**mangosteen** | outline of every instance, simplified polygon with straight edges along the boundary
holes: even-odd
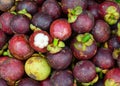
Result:
[[[4,79],[0,78],[0,86],[8,86],[6,81]]]
[[[62,12],[61,7],[57,1],[55,0],[48,0],[44,1],[44,2],[41,7],[41,12],[43,12],[51,16],[53,18],[51,19],[56,19],[60,17]]]
[[[72,52],[70,48],[68,47],[64,47],[60,52],[52,54],[53,53],[47,53],[47,56],[46,56],[51,67],[57,70],[64,69],[66,69],[70,64],[72,60]]]
[[[40,86],[52,86],[52,82],[51,82],[50,78],[48,78],[40,82]]]
[[[35,14],[37,12],[38,8],[38,7],[35,1],[22,1],[18,2],[18,3],[16,7],[16,10],[19,11],[25,9],[26,9],[27,12],[31,14]]]
[[[12,19],[10,23],[11,28],[14,33],[23,34],[24,34],[28,33],[30,29],[29,30],[30,24],[30,20],[27,16],[23,15],[15,15]]]
[[[11,7],[12,9],[12,7],[15,3],[15,0],[0,0],[0,10],[6,12],[4,11],[8,11]]]
[[[115,66],[114,65],[115,60],[113,58],[111,50],[107,48],[99,48],[96,54],[93,58],[93,61],[95,65],[103,69],[109,69]]]
[[[73,69],[73,74],[76,80],[81,83],[87,83],[92,81],[96,76],[96,71],[95,66],[91,61],[87,60],[80,60],[82,61],[78,61],[75,65]]]
[[[32,21],[32,24],[39,28],[43,30],[49,31],[50,24],[51,24],[53,20],[52,17],[47,14],[39,12],[40,13],[35,13],[37,14],[33,15]]]
[[[70,37],[72,33],[72,29],[70,25],[66,19],[64,18],[60,18],[62,19],[58,19],[54,20],[50,26],[50,34],[52,37],[53,38],[57,38],[61,40],[66,40]]]
[[[79,60],[84,59],[90,59],[96,54],[97,50],[97,46],[96,42],[93,37],[92,34],[88,33],[84,33],[86,34],[77,34],[71,41],[70,47],[73,53],[73,54],[75,57],[76,58]]]
[[[14,33],[13,32],[11,29],[10,23],[12,19],[15,15],[9,12],[5,12],[1,14],[0,17],[0,28],[6,33],[10,35]]]
[[[28,35],[22,34],[16,34],[13,36],[12,37],[9,41],[9,43],[8,48],[11,54],[16,58],[20,60],[25,60],[29,58],[34,52],[34,51],[30,45],[29,46],[29,42],[27,36]]]
[[[111,32],[110,27],[104,20],[97,20],[95,23],[95,25],[92,30],[92,33],[96,41],[102,43],[102,42],[106,42],[110,37]]]
[[[73,86],[73,79],[72,72],[69,70],[60,70],[58,71],[54,71],[51,76],[50,79],[52,83],[52,86]]]

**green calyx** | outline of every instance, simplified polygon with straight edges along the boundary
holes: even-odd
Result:
[[[112,51],[113,58],[117,60],[120,53],[120,48],[116,49],[114,49],[113,53]]]
[[[90,85],[94,86],[92,85],[97,82],[99,78],[97,74],[96,76],[91,82],[85,83],[80,83],[84,86],[92,86]]]
[[[120,86],[120,83],[115,82],[113,79],[108,79],[106,80],[105,81],[105,86]]]
[[[13,57],[8,49],[7,51],[5,51],[3,52],[3,56],[6,56]]]
[[[74,45],[77,49],[79,44],[80,43],[81,43],[83,52],[85,49],[86,51],[86,47],[91,46],[94,40],[92,35],[90,33],[86,33],[84,34],[79,34],[76,38],[76,40],[79,42],[74,44]]]
[[[107,23],[111,25],[115,24],[115,22],[116,24],[120,16],[119,12],[117,12],[117,8],[113,6],[111,6],[107,8],[105,17],[104,18]]]
[[[30,24],[30,29],[33,31],[41,30],[41,29],[37,27],[32,24]]]
[[[2,48],[0,51],[0,55],[3,55],[4,51],[8,48],[8,43],[6,43]]]
[[[59,40],[60,39],[54,38],[53,43],[52,43],[47,46],[47,50],[51,53],[56,53],[62,50],[62,48],[66,47],[65,46],[64,42]]]
[[[120,0],[114,0],[118,3],[120,3]]]
[[[72,9],[68,9],[68,22],[71,23],[75,22],[79,14],[80,15],[82,12],[82,7],[80,6],[78,6]]]
[[[32,19],[32,15],[29,13],[28,13],[26,9],[21,9],[23,10],[18,11],[18,14],[22,14],[25,15],[30,19]]]

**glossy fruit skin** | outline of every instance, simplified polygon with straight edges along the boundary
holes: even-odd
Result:
[[[82,50],[82,45],[83,47],[82,43],[78,42],[76,38],[75,38],[72,40],[71,41],[70,47],[73,53],[73,54],[75,57],[76,58],[79,60],[91,59],[96,53],[97,52],[97,48],[96,41],[95,41],[91,44],[93,45],[87,46],[85,50]],[[73,45],[77,44],[77,48]]]
[[[92,33],[96,41],[101,43],[107,41],[109,38],[111,33],[110,26],[103,20],[97,20],[94,27],[93,26]]]
[[[97,52],[95,56],[93,58],[93,63],[97,66],[103,69],[109,69],[113,67],[114,65],[115,60],[113,58],[111,50],[106,48],[100,48]]]
[[[71,28],[70,23],[68,23],[68,21],[66,19],[62,18],[61,19],[57,19],[54,21],[52,23],[50,27],[50,34],[52,38],[57,38],[61,40],[66,40],[70,37],[72,33],[72,29]]]
[[[5,44],[7,41],[7,36],[1,29],[0,31],[0,49],[2,49],[2,48]]]
[[[27,78],[29,77],[25,78],[24,78],[19,81],[17,85],[18,86],[39,86],[39,82],[31,78]]]
[[[118,83],[120,83],[120,77],[119,79],[120,75],[120,69],[118,68],[114,68],[110,70],[109,70],[106,74],[104,78],[105,82],[104,80],[104,85],[106,81],[110,79],[111,80],[113,80],[113,82]],[[107,86],[106,84],[105,86]]]
[[[77,81],[78,80],[80,82],[84,83],[92,81],[95,77],[96,75],[95,65],[90,61],[86,60],[82,60],[78,62],[77,62],[74,67],[73,72],[73,74]]]
[[[18,2],[18,3],[16,7],[16,10],[19,11],[25,9],[26,9],[28,13],[33,14],[35,14],[37,12],[38,8],[37,4],[33,1],[22,1]]]
[[[65,14],[66,14],[68,13],[68,9],[72,9],[78,6],[80,6],[84,9],[88,8],[87,7],[87,1],[85,0],[61,0],[62,9]]]
[[[77,18],[75,22],[71,23],[71,26],[75,32],[80,33],[90,32],[94,25],[94,17],[90,12],[86,11],[84,11],[84,12],[80,14]]]
[[[38,55],[33,56],[28,59],[25,63],[25,73],[31,78],[35,80],[40,81],[44,80],[48,78],[51,72],[51,68],[46,59],[46,57],[44,57],[38,54]]]
[[[40,82],[40,86],[52,86],[52,82],[51,82],[50,78],[48,78]]]
[[[8,11],[14,4],[15,2],[15,0],[0,0],[0,10],[6,12],[4,11]]]
[[[14,33],[23,34],[25,34],[29,32],[30,21],[28,17],[24,15],[15,15],[11,21],[10,24],[11,28]]]
[[[52,41],[52,40],[51,36],[45,31],[39,30],[34,32],[33,32],[29,38],[29,43],[32,48],[37,51],[40,52],[44,53],[47,52],[47,46],[43,48],[40,48],[34,45],[34,39],[37,34],[41,33],[47,36],[49,40],[48,39],[48,43],[49,45]]]
[[[8,86],[6,81],[4,79],[0,78],[0,86]]]
[[[54,71],[50,78],[51,82],[52,82],[52,86],[57,86],[55,85],[60,86],[73,86],[73,79],[72,72],[68,70],[60,70],[58,71]],[[62,83],[61,84],[61,82],[62,82]]]
[[[27,37],[25,34],[15,34],[9,41],[9,43],[8,48],[11,54],[16,58],[20,60],[25,60],[29,58],[33,53],[34,51],[29,44]]]
[[[0,73],[1,77],[10,83],[14,82],[15,81],[20,79],[20,77],[21,79],[24,74],[24,65],[21,61],[14,58],[10,58],[6,60],[5,60],[1,66],[0,69]]]
[[[47,1],[43,1],[45,2],[43,3],[41,8],[41,12],[43,12],[49,15],[54,19],[56,19],[60,17],[62,12],[61,7],[56,0],[45,0]]]
[[[59,52],[54,54],[48,53],[47,54],[47,58],[49,63],[51,67],[57,70],[64,69],[66,69],[70,64],[72,60],[72,50],[71,52],[70,48],[66,47],[64,48]]]
[[[11,35],[12,33],[13,35],[13,31],[12,31],[10,26],[10,22],[14,16],[15,15],[9,12],[5,12],[3,13],[2,13],[0,17],[0,21],[1,29],[6,33]]]
[[[47,14],[40,12],[38,13],[37,13],[33,16],[32,20],[32,24],[39,28],[43,30],[45,30],[49,31],[50,24],[51,24],[53,20],[52,17]]]

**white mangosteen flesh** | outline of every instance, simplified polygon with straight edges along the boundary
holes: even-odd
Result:
[[[34,38],[34,45],[40,48],[44,48],[48,45],[49,41],[49,37],[46,35],[42,33],[40,33],[36,34],[36,36]]]

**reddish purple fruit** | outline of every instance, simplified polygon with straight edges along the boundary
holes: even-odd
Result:
[[[120,15],[120,12],[118,4],[112,1],[105,1],[99,5],[99,13],[104,19],[108,24],[112,25],[116,23],[117,23],[118,20]]]
[[[5,44],[7,41],[7,36],[1,29],[0,31],[0,49],[2,49],[2,48]]]
[[[48,43],[49,45],[52,41],[52,38],[51,37],[46,31],[38,30],[34,32],[33,32],[30,37],[29,40],[30,46],[35,50],[39,52],[45,53],[46,51],[47,53],[47,49]]]
[[[27,12],[31,14],[35,14],[36,13],[38,9],[37,4],[33,1],[22,1],[18,2],[18,3],[16,7],[16,10],[19,11],[25,9],[26,9]]]
[[[71,26],[70,25],[66,19],[58,19],[54,21],[53,21],[50,27],[50,34],[52,37],[53,38],[57,38],[61,40],[65,40],[69,38],[71,36],[72,32]]]
[[[42,12],[43,12],[49,15],[54,19],[56,19],[60,17],[62,12],[61,7],[57,1],[55,0],[47,0],[42,4],[41,11]]]
[[[6,81],[4,79],[0,78],[0,86],[8,86]]]
[[[58,71],[54,71],[52,74],[50,80],[51,78],[52,86],[57,86],[55,85],[60,86],[73,86],[73,79],[72,72],[68,70],[62,70]]]
[[[29,58],[33,53],[34,51],[30,46],[26,35],[22,34],[15,34],[9,41],[9,43],[8,48],[11,54],[16,58],[20,60],[25,60]]]
[[[104,78],[104,86],[120,86],[120,77],[119,79],[120,75],[120,69],[118,68],[114,68],[110,70],[106,73],[106,74]]]
[[[97,51],[97,47],[96,42],[93,38],[92,34],[88,33],[84,33],[86,34],[76,34],[78,35],[74,37],[71,42],[70,47],[73,53],[73,54],[75,57],[76,58],[79,60],[84,59],[90,59],[95,55]]]
[[[47,14],[40,12],[38,13],[37,13],[33,16],[32,20],[32,24],[39,28],[43,30],[47,30],[48,32],[51,22],[52,24],[52,17]]]
[[[20,79],[20,77],[21,79],[24,74],[24,67],[23,63],[19,60],[12,58],[8,58],[10,59],[5,60],[1,66],[0,69],[0,74],[3,79],[4,79],[8,82],[10,83],[8,84],[14,84],[15,81]]]
[[[0,59],[0,66],[1,66],[3,62],[9,58],[10,57],[5,56],[1,56]]]
[[[72,53],[70,49],[71,48],[66,47],[64,48],[59,52],[54,54],[50,53],[47,54],[47,58],[49,63],[51,67],[58,70],[67,68],[70,64],[72,60]]]
[[[11,28],[14,33],[23,34],[27,33],[29,31],[30,21],[28,17],[24,15],[15,15],[12,19],[10,23]]]
[[[53,86],[51,81],[50,78],[48,78],[40,82],[40,86]]]
[[[85,11],[79,15],[75,21],[76,22],[71,23],[71,26],[75,32],[80,33],[90,32],[94,25],[94,17],[90,12],[86,11]]]
[[[31,78],[24,78],[20,80],[17,84],[17,86],[42,86],[38,84],[40,83],[39,82]]]
[[[74,76],[78,82],[85,83],[92,81],[96,76],[96,72],[95,65],[90,61],[86,60],[82,60],[82,61],[77,62],[75,66],[74,65],[73,74]]]
[[[95,65],[103,69],[108,69],[113,67],[114,65],[114,60],[112,54],[112,53],[109,49],[105,48],[100,48],[97,52],[95,56],[93,57],[93,61]]]
[[[12,33],[13,35],[13,31],[12,31],[10,26],[10,22],[14,16],[15,15],[9,12],[5,12],[1,14],[0,19],[0,28],[6,33],[11,35]]]
[[[83,8],[81,9],[86,9],[87,7],[87,0],[61,0],[61,6],[64,13],[67,14],[68,13],[68,9],[72,9],[78,6],[81,6]]]
[[[102,43],[100,42],[104,42],[108,40],[110,36],[111,31],[110,30],[110,26],[103,20],[97,20],[93,29],[92,28],[92,33],[96,41]]]

